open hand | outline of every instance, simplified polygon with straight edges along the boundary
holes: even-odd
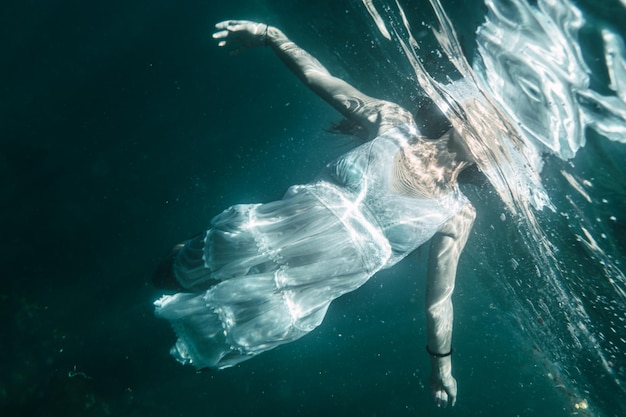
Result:
[[[229,20],[218,23],[215,27],[219,30],[213,34],[213,38],[219,40],[218,46],[223,47],[225,46],[233,48],[231,53],[237,53],[249,48],[264,46],[266,43],[268,24],[239,20]]]

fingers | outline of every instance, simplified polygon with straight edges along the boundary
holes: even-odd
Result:
[[[437,406],[445,408],[449,405],[454,406],[456,402],[456,388],[455,384],[449,387],[441,385],[438,386],[431,391],[433,400]]]
[[[450,392],[447,393],[448,398],[448,402],[452,408],[455,405],[456,401],[456,396],[454,393]]]
[[[437,407],[446,407],[448,403],[448,396],[446,392],[442,389],[438,389],[434,394],[434,400]]]
[[[261,46],[263,42],[262,35],[268,26],[265,24],[242,20],[228,20],[217,23],[214,27],[218,30],[211,36],[218,41],[218,46],[222,47],[227,46],[231,46],[249,48]]]
[[[229,33],[234,32],[247,30],[255,32],[257,27],[263,26],[263,24],[250,21],[242,20],[228,20],[217,23],[214,27],[219,30],[213,36],[214,38],[223,37],[228,36]]]
[[[232,44],[240,43],[240,40],[236,38],[238,37],[232,36],[234,31],[235,32],[240,25],[237,23],[240,21],[224,21],[226,22],[221,22],[216,25],[216,29],[224,29],[212,34],[213,39],[219,40],[218,45],[220,47],[229,46]]]
[[[211,36],[215,39],[222,39],[227,37],[229,33],[228,30],[221,30],[223,31],[216,32]]]
[[[447,402],[451,405],[449,406],[454,406],[456,401],[457,389],[457,383],[456,381],[452,376],[451,379],[444,384],[442,389],[446,391]]]
[[[230,20],[226,20],[228,21],[223,21],[216,24],[215,28],[219,30],[211,35],[215,39],[220,39],[221,41],[217,43],[219,47],[224,46],[228,43],[226,40],[229,36],[233,32],[237,31],[246,21]]]
[[[253,22],[242,20],[228,20],[217,23],[215,26],[216,29],[233,29],[237,26],[242,26]]]
[[[229,40],[222,40],[218,42],[218,46],[221,47],[223,47],[232,44],[232,43],[236,43],[236,39],[235,42],[231,39]],[[213,38],[218,39],[223,39],[227,37],[229,35],[217,36],[219,34],[215,34],[214,33]]]

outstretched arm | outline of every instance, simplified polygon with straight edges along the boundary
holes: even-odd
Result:
[[[452,348],[451,343],[453,323],[453,308],[451,298],[454,288],[459,257],[465,245],[475,218],[475,211],[472,205],[468,203],[464,208],[446,223],[433,238],[431,245],[427,278],[426,307],[428,342],[427,348],[431,356],[431,362],[432,368],[430,380],[430,387],[433,398],[439,406],[454,405],[457,393],[457,385],[452,373],[451,356]]]
[[[394,103],[372,98],[361,92],[348,83],[331,75],[327,69],[314,57],[293,42],[279,29],[265,24],[245,21],[226,21],[216,24],[218,31],[213,36],[220,41],[218,46],[239,45],[238,51],[245,48],[265,46],[270,47],[289,69],[293,71],[303,83],[346,117],[353,120],[365,128],[373,137],[391,127],[413,121],[410,113]]]

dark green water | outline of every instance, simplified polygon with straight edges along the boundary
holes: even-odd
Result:
[[[588,395],[600,405],[601,415],[616,416],[624,412],[624,392],[604,381],[605,376],[581,370],[587,384],[575,388],[559,380],[557,369],[533,342],[543,336],[535,328],[530,336],[515,325],[514,303],[502,288],[490,285],[485,273],[516,276],[509,263],[517,241],[513,224],[499,222],[504,208],[486,186],[467,189],[481,214],[461,265],[455,301],[455,375],[459,383],[458,407],[439,411],[430,401],[428,391],[429,362],[424,350],[423,295],[425,249],[332,305],[324,324],[310,335],[227,371],[199,374],[172,361],[167,352],[174,338],[166,323],[153,318],[152,302],[160,293],[149,285],[150,273],[171,245],[203,229],[211,217],[232,204],[278,199],[289,185],[307,181],[328,161],[351,146],[323,131],[339,116],[297,82],[266,49],[231,58],[216,47],[210,36],[214,22],[229,18],[260,19],[281,27],[331,68],[371,94],[410,104],[412,98],[394,87],[411,84],[405,68],[379,61],[373,74],[370,60],[378,55],[358,1],[243,1],[218,3],[211,1],[115,1],[96,3],[66,1],[9,1],[0,6],[0,39],[5,40],[0,60],[0,171],[4,275],[0,284],[0,312],[3,324],[0,377],[0,414],[8,416],[315,416],[319,415],[404,416],[569,416],[578,411],[572,405]],[[613,255],[622,265],[626,260],[625,200],[624,146],[597,139],[575,161],[590,177],[601,178],[602,189],[615,198],[588,216],[619,215],[607,230]],[[450,14],[459,18],[464,45],[471,50],[471,35],[482,20],[483,7],[449,1]],[[607,20],[615,17],[609,9],[583,3],[585,10]],[[544,172],[550,187],[560,187],[555,177],[561,162],[555,161]],[[553,233],[568,233],[567,224],[555,223]],[[586,269],[572,254],[571,267]],[[617,374],[625,382],[623,367]]]

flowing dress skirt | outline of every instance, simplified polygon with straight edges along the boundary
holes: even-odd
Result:
[[[178,339],[171,352],[180,362],[200,367],[223,368],[228,367],[282,344],[296,340],[320,325],[332,300],[361,286],[376,272],[384,267],[390,256],[389,242],[363,213],[351,211],[346,200],[338,196],[331,205],[328,196],[321,202],[314,185],[292,187],[282,200],[265,204],[233,206],[214,218],[209,229],[203,234],[187,242],[177,255],[173,267],[178,283],[190,291],[164,296],[155,302],[157,316],[170,320]]]

